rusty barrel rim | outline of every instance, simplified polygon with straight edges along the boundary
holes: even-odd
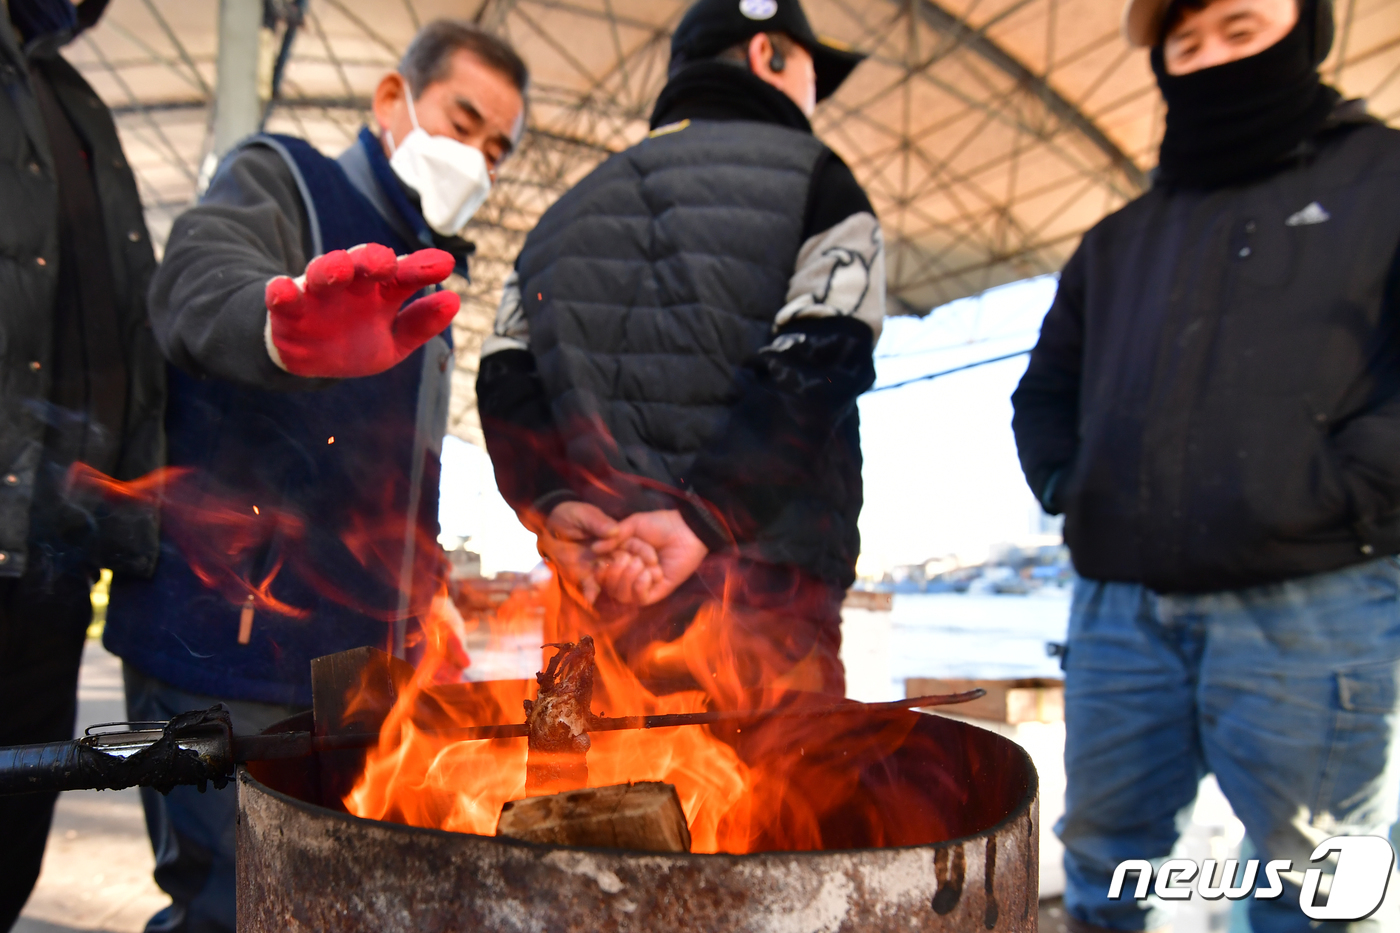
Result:
[[[1026,818],[1038,798],[1039,777],[1033,761],[1024,748],[1007,737],[960,720],[939,717],[964,728],[981,731],[1008,745],[1025,766],[1026,786],[1020,797],[1008,813],[994,824],[976,832],[935,842],[873,847],[807,850],[767,850],[750,853],[660,853],[609,847],[589,847],[530,842],[509,837],[460,832],[356,816],[313,803],[268,786],[253,776],[244,765],[239,765],[237,776],[238,783],[317,817],[439,838],[485,840],[530,851],[563,851],[685,860],[735,860],[813,858],[858,854],[870,855],[957,846],[997,835],[1018,820]],[[917,716],[938,716],[928,713],[910,713]]]

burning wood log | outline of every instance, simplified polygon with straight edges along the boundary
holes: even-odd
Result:
[[[588,734],[592,723],[591,703],[595,672],[593,639],[585,634],[579,642],[545,645],[560,649],[543,672],[537,674],[539,693],[534,701],[524,700],[528,738],[526,791],[529,797],[586,787],[588,778],[586,756],[591,744]]]
[[[691,838],[675,786],[658,782],[639,782],[566,792],[504,803],[498,822],[497,835],[543,844],[613,848],[652,852],[690,852]]]

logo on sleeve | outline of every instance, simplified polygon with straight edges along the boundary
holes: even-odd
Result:
[[[778,0],[741,0],[739,7],[742,14],[751,20],[766,20],[772,18],[778,11]]]
[[[1317,201],[1313,201],[1305,207],[1286,219],[1285,225],[1289,227],[1295,227],[1325,223],[1330,220],[1331,216]]]

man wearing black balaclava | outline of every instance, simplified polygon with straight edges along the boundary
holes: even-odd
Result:
[[[1254,933],[1341,927],[1376,905],[1349,906],[1337,887],[1323,908],[1309,895],[1329,888],[1331,867],[1310,861],[1317,844],[1333,836],[1384,836],[1396,817],[1400,769],[1390,765],[1400,693],[1400,267],[1400,136],[1321,82],[1317,70],[1333,43],[1331,0],[1130,0],[1123,20],[1128,40],[1146,48],[1168,110],[1153,188],[1090,231],[1066,267],[1025,376],[1015,394],[1015,432],[1025,477],[1047,511],[1066,515],[1065,534],[1080,576],[1070,617],[1066,670],[1066,813],[1055,829],[1065,845],[1066,903],[1073,930],[1149,930],[1169,921],[1160,901],[1135,900],[1136,872],[1114,899],[1115,868],[1141,858],[1160,868],[1178,839],[1178,816],[1194,803],[1200,778],[1213,772],[1261,861],[1290,860],[1278,896],[1253,895],[1248,916]],[[1222,882],[1256,890],[1253,874]]]

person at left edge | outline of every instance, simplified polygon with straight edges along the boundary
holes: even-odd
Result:
[[[448,326],[458,306],[456,294],[442,291],[399,308],[409,294],[465,268],[471,246],[459,235],[521,135],[528,70],[510,46],[468,24],[444,19],[422,27],[395,72],[383,77],[372,100],[376,131],[365,130],[339,158],[327,158],[302,139],[254,135],[224,158],[200,203],[177,219],[149,298],[154,329],[172,367],[167,422],[172,467],[191,467],[214,507],[226,497],[293,514],[306,524],[299,541],[269,533],[242,574],[260,581],[281,563],[270,594],[307,614],[295,619],[259,607],[252,613],[205,585],[173,542],[165,539],[154,580],[118,576],[113,586],[104,643],[123,660],[129,713],[133,720],[159,720],[222,700],[233,710],[235,732],[252,732],[311,704],[309,664],[313,658],[360,646],[390,647],[403,590],[414,591],[416,606],[428,586],[422,561],[404,561],[405,541],[433,542],[437,534],[439,455],[445,424],[451,354]],[[234,789],[200,795],[193,787],[142,796],[157,860],[156,879],[174,902],[149,922],[147,931],[232,931],[234,927]],[[356,556],[368,553],[382,566],[368,567]],[[399,566],[420,567],[400,581]]]
[[[147,322],[145,292],[156,265],[135,179],[124,155],[110,110],[60,51],[101,16],[106,0],[88,0],[77,9],[67,0],[5,0],[0,3],[0,394],[0,746],[63,741],[73,737],[79,667],[92,615],[90,589],[100,567],[150,573],[158,555],[155,516],[150,509],[91,510],[64,482],[70,466],[79,460],[125,481],[156,470],[163,461],[164,364]],[[0,798],[0,933],[11,929],[39,875],[57,794],[38,793]]]

